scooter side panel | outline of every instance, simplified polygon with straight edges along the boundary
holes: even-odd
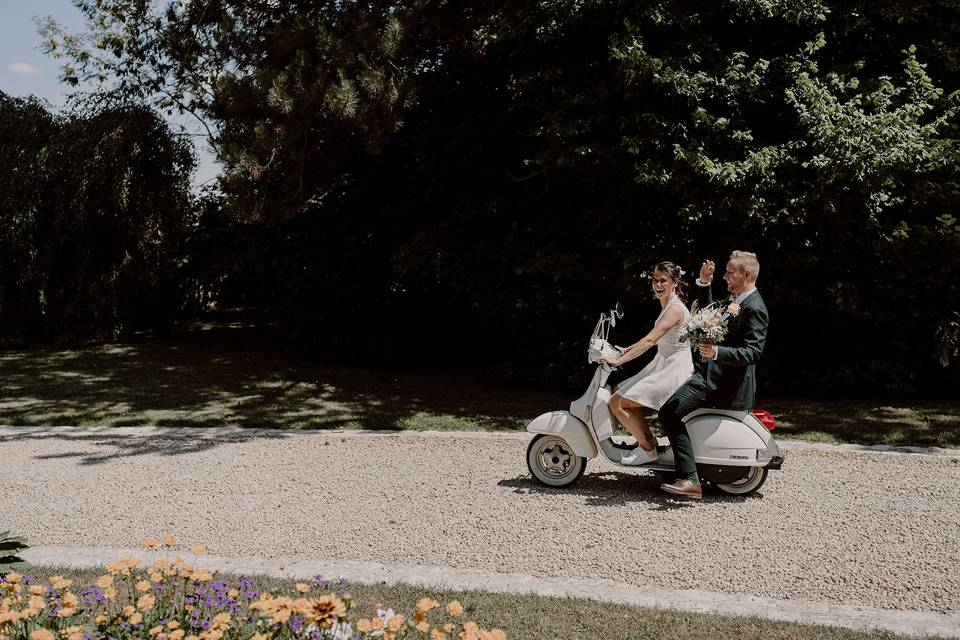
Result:
[[[766,443],[751,429],[738,420],[722,415],[712,414],[693,418],[687,422],[686,427],[691,439],[696,461],[701,463],[731,466],[757,466],[757,450],[766,449]]]
[[[567,443],[576,455],[588,458],[596,457],[598,453],[596,446],[589,433],[586,424],[568,412],[564,411],[553,411],[542,414],[529,423],[526,428],[527,432],[558,435]]]
[[[605,388],[600,388],[597,393],[595,401],[592,408],[592,423],[598,440],[602,441],[611,437],[614,433],[614,429],[609,407],[609,402],[611,395],[609,390]]]

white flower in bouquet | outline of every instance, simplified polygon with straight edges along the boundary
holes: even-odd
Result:
[[[720,344],[727,333],[727,319],[724,315],[724,310],[718,305],[709,305],[703,308],[694,310],[683,326],[680,338],[682,342],[706,344]]]

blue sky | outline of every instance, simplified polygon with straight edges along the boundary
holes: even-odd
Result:
[[[0,91],[15,96],[33,95],[46,100],[56,109],[62,108],[71,88],[58,81],[59,62],[47,56],[38,49],[41,39],[37,32],[35,18],[50,15],[73,31],[83,31],[84,25],[82,15],[69,0],[0,0]],[[193,179],[194,185],[200,185],[216,176],[219,170],[213,159],[213,155],[204,142],[196,142],[199,165]],[[177,118],[176,122],[182,122],[195,131],[195,127],[186,119]]]

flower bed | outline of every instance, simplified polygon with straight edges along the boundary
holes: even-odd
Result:
[[[155,640],[268,640],[273,639],[344,640],[428,638],[432,640],[506,640],[501,629],[484,630],[473,622],[464,620],[464,608],[455,600],[442,607],[435,599],[423,598],[409,615],[379,608],[376,615],[365,618],[353,614],[353,600],[344,589],[343,581],[331,582],[318,576],[311,582],[296,583],[295,593],[286,594],[260,590],[253,581],[243,577],[230,581],[196,566],[196,558],[206,550],[196,545],[190,564],[180,556],[156,559],[151,566],[141,566],[138,560],[128,556],[106,566],[106,572],[91,585],[75,586],[71,580],[55,575],[45,584],[11,572],[0,580],[0,640],[121,640],[132,638]],[[171,547],[176,543],[169,535],[161,542],[149,537],[145,542],[146,548]]]

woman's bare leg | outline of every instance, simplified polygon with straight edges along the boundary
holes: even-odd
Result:
[[[613,396],[609,404],[612,412],[620,422],[636,439],[639,445],[645,450],[649,451],[656,448],[656,441],[650,431],[642,412],[643,406],[620,396]]]

